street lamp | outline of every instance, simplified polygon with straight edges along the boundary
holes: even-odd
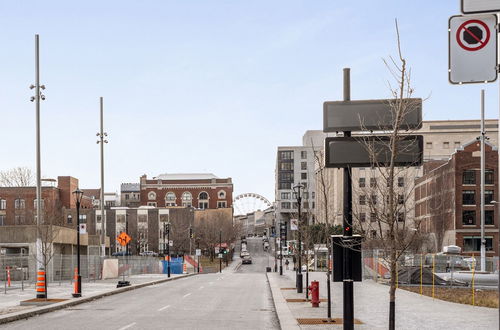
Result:
[[[168,223],[165,223],[164,232],[164,236],[166,231],[167,236],[167,240],[166,244],[167,250],[167,270],[168,278],[172,277],[171,276],[170,259],[170,241],[169,237],[170,231],[170,222],[166,222]]]
[[[299,252],[298,261],[299,261],[298,268],[296,275],[296,281],[297,293],[302,293],[303,291],[303,284],[301,268],[302,267],[301,260],[302,249],[301,246],[301,233],[300,229],[301,219],[301,203],[302,199],[301,195],[301,191],[304,187],[303,185],[299,183],[292,188],[295,193],[298,206],[298,248]]]
[[[77,188],[73,193],[75,197],[76,203],[77,219],[76,224],[77,222],[77,288],[76,292],[72,294],[74,298],[75,297],[81,297],[81,282],[80,259],[80,206],[83,195],[83,192]]]

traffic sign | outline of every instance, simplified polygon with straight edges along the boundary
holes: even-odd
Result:
[[[351,131],[362,131],[369,130],[373,131],[388,130],[392,130],[394,121],[394,109],[397,105],[398,100],[392,99],[384,99],[380,100],[335,101],[323,102],[323,131],[328,132]],[[422,99],[418,98],[408,98],[403,100],[404,106],[406,110],[400,124],[400,128],[406,130],[422,128]]]
[[[172,247],[173,245],[173,240],[170,240],[169,242],[169,246]]]
[[[298,219],[291,219],[290,222],[290,230],[295,231],[293,230],[298,230]]]
[[[117,241],[119,242],[121,246],[125,246],[126,245],[131,241],[131,237],[126,233],[125,232],[121,232],[117,237]]]
[[[222,259],[223,257],[222,253],[219,253],[218,256],[219,259]]]
[[[326,152],[325,165],[328,168],[357,167],[388,166],[390,163],[391,153],[389,147],[390,136],[359,136],[357,137],[334,137],[325,139],[325,148]],[[422,162],[423,148],[423,137],[420,135],[407,135],[396,142],[398,152],[394,161],[394,166],[420,166]]]
[[[196,250],[195,255],[197,256],[201,256],[201,249],[196,249],[195,252]]]
[[[218,254],[220,250],[219,247],[216,247],[214,248],[215,252],[214,250],[215,254]]]
[[[453,84],[476,83],[494,82],[497,78],[497,15],[487,14],[489,15],[478,15],[452,16],[449,20],[449,81]]]
[[[467,14],[479,13],[496,12],[500,12],[500,0],[461,0],[461,9],[462,13]]]

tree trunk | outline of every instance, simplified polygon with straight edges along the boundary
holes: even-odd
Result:
[[[396,255],[395,250],[391,251],[390,260],[390,270],[391,274],[390,279],[390,290],[389,311],[389,330],[395,330],[395,304],[396,282]]]

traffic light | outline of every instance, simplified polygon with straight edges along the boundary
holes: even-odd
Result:
[[[190,227],[189,230],[189,235],[190,239],[193,239],[194,237],[193,229]]]

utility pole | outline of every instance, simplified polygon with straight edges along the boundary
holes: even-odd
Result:
[[[351,251],[349,246],[344,246],[343,251],[343,306],[344,330],[350,330],[354,329],[353,287]],[[343,230],[344,242],[352,236],[352,187],[351,166],[344,167],[343,180]],[[344,68],[343,73],[343,101],[350,101],[350,68]],[[351,132],[349,131],[344,131],[344,137],[351,137]]]
[[[486,268],[486,252],[485,229],[485,117],[485,99],[484,88],[481,91],[481,133],[480,137],[481,145],[481,153],[480,170],[481,186],[480,190],[481,196],[481,205],[480,209],[481,215],[481,234],[480,259],[481,271],[485,272]]]
[[[29,89],[35,89],[35,96],[31,96],[31,102],[35,101],[36,117],[36,197],[37,201],[36,206],[36,224],[37,228],[36,249],[36,254],[37,270],[40,271],[44,270],[44,266],[42,248],[42,244],[39,225],[40,226],[42,214],[41,205],[42,194],[41,183],[41,153],[40,130],[40,100],[45,100],[45,96],[41,94],[40,89],[44,90],[45,86],[40,84],[39,46],[39,36],[37,33],[35,36],[35,85],[31,85]],[[37,293],[37,298],[46,298],[46,291],[43,293]]]
[[[170,261],[170,241],[169,237],[170,231],[170,223],[166,223],[167,239],[167,270],[168,278],[172,277],[171,276]]]
[[[219,233],[219,256],[221,253],[221,248],[222,250],[221,244],[221,240],[222,230],[220,230]],[[222,258],[219,258],[219,262],[220,273],[222,272]]]
[[[101,178],[100,201],[101,223],[101,256],[105,258],[105,249],[106,225],[104,205],[104,148],[104,144],[109,142],[105,138],[108,134],[104,132],[103,117],[103,97],[100,97],[100,132],[96,133],[99,138],[96,144],[100,144],[100,168]]]
[[[302,198],[300,193],[303,186],[299,184],[293,187],[293,189],[297,195],[296,200],[297,198],[298,210],[298,231],[298,267],[296,275],[296,281],[297,293],[302,293],[303,291],[303,277],[301,269],[302,267],[301,256],[302,258],[302,254],[301,227],[301,204]]]

